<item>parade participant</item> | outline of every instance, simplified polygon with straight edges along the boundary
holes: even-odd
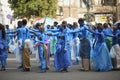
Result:
[[[52,36],[51,38],[50,36],[50,56],[53,56],[54,55],[56,50],[55,46],[57,41],[57,37],[56,36]],[[56,30],[57,30],[58,23],[56,22],[54,22],[54,25],[50,28]]]
[[[46,69],[49,70],[50,66],[50,36],[46,35],[45,36],[44,49],[44,55],[46,63]],[[50,25],[46,25],[48,26],[43,26],[45,27],[45,31],[43,32],[49,32],[48,29],[50,29]]]
[[[17,30],[15,32],[17,35],[17,41],[16,54],[16,59],[20,64],[21,65],[17,68],[19,69],[23,68],[22,57],[22,21],[18,21],[17,25],[18,24]]]
[[[80,56],[82,60],[82,69],[80,70],[87,71],[88,71],[90,67],[90,54],[91,48],[89,38],[88,40],[89,32],[85,29],[89,27],[84,24],[84,21],[81,17],[78,21],[78,22],[80,26],[80,29],[81,33],[80,31],[81,36],[81,40],[80,44],[81,42],[80,47]]]
[[[10,39],[11,41],[9,34],[6,34],[6,38],[9,45]],[[9,25],[6,25],[6,32],[10,32]]]
[[[112,38],[108,36],[107,35],[111,35],[112,33],[112,29],[107,25],[109,24],[105,23],[103,25],[103,33],[106,34],[107,34],[106,36],[105,34],[105,39],[107,46],[109,50],[109,52],[112,46]]]
[[[120,33],[117,27],[117,26],[114,25],[113,28],[113,34],[114,36],[112,38],[112,47],[110,51],[111,61],[112,59],[113,70],[118,70],[119,68],[117,66],[117,57],[119,56],[120,58],[120,48],[119,43]]]
[[[23,68],[23,71],[30,71],[30,56],[29,55],[31,54],[26,53],[26,49],[24,47],[25,43],[24,45],[25,40],[30,38],[29,28],[25,25],[27,25],[27,20],[25,19],[23,19],[21,23],[20,21],[18,22],[19,24],[18,23],[19,27],[22,27],[15,30],[11,31],[13,33],[17,33],[18,46],[19,46],[18,52],[21,65],[22,66],[17,67],[19,68]],[[22,54],[21,55],[21,53],[22,53]],[[22,59],[21,60],[21,58],[22,58]]]
[[[71,62],[70,55],[69,51],[67,50],[68,46],[67,48],[68,43],[66,42],[68,42],[67,39],[67,34],[66,30],[67,32],[66,23],[67,22],[63,21],[61,26],[59,27],[59,31],[58,31],[55,33],[50,34],[53,36],[57,36],[56,51],[55,55],[54,56],[54,62],[55,70],[58,71],[64,72],[68,72],[68,67],[71,66]]]
[[[44,30],[44,26],[39,23],[38,24],[37,22],[36,27],[40,27],[39,28],[38,30],[33,30],[35,35],[36,36],[38,37],[34,40],[37,41],[35,43],[35,47],[38,47],[38,51],[39,59],[41,64],[40,65],[40,70],[41,68],[40,73],[45,73],[46,71],[46,62],[44,56],[44,47],[45,37]]]
[[[23,71],[30,71],[30,51],[29,53],[26,47],[25,49],[25,44],[24,43],[26,39],[30,39],[30,34],[29,29],[27,25],[27,20],[25,19],[22,20],[23,27],[23,31],[22,44],[22,52],[23,50],[22,55],[23,67]]]
[[[8,54],[8,46],[6,38],[6,34],[4,26],[1,24],[0,25],[0,55],[1,67],[1,71],[5,71],[6,69],[6,61]]]
[[[15,53],[15,48],[14,41],[14,37],[17,35],[9,33],[12,31],[9,29],[9,25],[7,25],[5,26],[6,32],[6,38],[8,46],[8,52],[11,53]]]
[[[91,31],[94,35],[95,33],[95,44],[93,50],[93,66],[95,71],[108,71],[112,69],[112,65],[109,53],[109,51],[105,42],[105,35],[107,35],[103,33],[102,30],[103,29],[101,25],[102,24],[98,24],[96,32],[95,31]]]
[[[79,41],[78,34],[80,33],[73,33],[73,44],[72,42],[73,46],[73,52],[75,56],[75,62],[72,64],[75,65],[79,64],[80,57],[79,56],[79,49],[80,39]],[[73,31],[78,30],[78,25],[75,21],[73,24],[73,28],[72,29]]]

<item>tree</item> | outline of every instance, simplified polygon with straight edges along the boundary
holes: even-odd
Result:
[[[11,7],[14,11],[14,16],[17,17],[26,17],[30,18],[33,14],[35,16],[46,17],[44,16],[55,17],[56,16],[57,4],[57,0],[8,0],[8,2],[9,2]]]
[[[90,13],[91,4],[90,6],[91,0],[83,0],[84,3],[87,9],[87,12],[84,16],[88,23],[89,22],[92,20],[93,16],[94,15]]]

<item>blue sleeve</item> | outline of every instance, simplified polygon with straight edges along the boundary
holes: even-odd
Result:
[[[54,32],[58,32],[60,30],[56,29],[48,29],[48,31]]]
[[[39,30],[35,29],[31,29],[31,28],[29,29],[35,32],[39,32]]]
[[[19,28],[10,32],[13,33],[20,31],[19,30],[21,29]]]

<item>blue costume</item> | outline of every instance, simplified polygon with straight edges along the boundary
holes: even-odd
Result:
[[[8,46],[7,41],[2,38],[2,30],[0,30],[0,56],[1,66],[2,64],[1,69],[3,71],[5,71],[6,60],[8,55]]]
[[[57,37],[56,36],[52,36],[51,38],[50,36],[50,54],[53,55],[54,55],[56,51],[56,47],[55,46],[57,41]],[[54,26],[53,30],[57,30],[57,26]]]
[[[60,28],[59,32],[51,34],[54,36],[57,36],[56,50],[56,52],[54,56],[54,63],[55,69],[56,71],[60,71],[62,68],[63,71],[67,71],[67,69],[70,65],[71,67],[71,60],[69,51],[67,50],[68,46],[66,45],[69,45],[67,37],[68,37],[67,32],[66,33],[67,29],[61,30]]]
[[[22,68],[23,66],[23,71],[29,71],[30,69],[30,62],[29,57],[30,59],[29,55],[31,55],[29,53],[31,52],[27,51],[28,50],[24,48],[25,42],[26,39],[30,39],[30,34],[29,29],[25,24],[24,26],[13,31],[11,32],[13,33],[17,33],[18,47],[19,48],[18,51],[20,57],[20,61]],[[26,55],[25,56],[25,54],[26,54]],[[25,60],[26,60],[26,61],[25,62]]]
[[[112,69],[111,59],[110,58],[109,51],[105,42],[105,36],[101,29],[98,29],[97,32],[93,32],[95,35],[95,42],[96,40],[94,48],[93,51],[94,49],[93,58],[94,70],[97,71],[107,71]]]
[[[106,36],[109,35],[113,34],[112,33],[112,29],[110,28],[104,28],[103,31],[104,35],[105,34],[108,34],[106,35],[105,35],[105,39],[107,46],[110,52],[110,50],[112,46],[112,38],[108,36]]]
[[[73,35],[73,41],[72,39],[73,43],[72,41],[73,46],[72,44],[73,50],[73,52],[75,56],[75,61],[76,59],[75,63],[72,64],[76,64],[74,65],[79,64],[79,59],[80,61],[79,54],[79,49],[80,41],[78,37],[79,33],[73,33],[72,37]],[[77,29],[79,28],[75,28],[75,29],[72,30],[74,31],[79,30]]]
[[[35,38],[35,43],[38,47],[38,51],[39,57],[41,64],[40,66],[42,67],[40,67],[41,69],[42,74],[44,72],[46,72],[46,62],[44,56],[44,46],[45,38],[45,34],[41,32],[41,31],[37,29],[33,29],[33,31],[37,31],[35,32],[35,36],[37,36],[36,40]]]
[[[22,44],[23,40],[22,41],[23,37],[24,34],[23,33],[23,28],[19,28],[13,31],[10,32],[15,33],[17,33],[17,45],[18,45],[16,49],[16,59],[19,63],[20,61],[21,66],[19,66],[20,69],[23,65],[22,60],[22,50],[23,42]]]
[[[80,69],[86,71],[90,69],[90,59],[89,61],[90,57],[90,54],[91,50],[90,41],[88,37],[89,35],[89,31],[87,30],[88,28],[89,27],[85,25],[83,20],[81,18],[82,22],[81,23],[80,18],[78,21],[80,25],[81,29],[80,27],[80,30],[77,30],[73,32],[78,33],[79,32],[81,36],[81,38],[80,42],[81,40],[80,45],[80,56],[82,60],[82,69]]]

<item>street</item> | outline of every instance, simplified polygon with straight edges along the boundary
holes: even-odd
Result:
[[[13,55],[12,57],[14,58],[8,58],[7,62],[6,71],[4,72],[0,71],[0,80],[120,80],[120,71],[116,71],[102,72],[94,72],[93,70],[91,71],[86,72],[80,71],[80,65],[74,65],[69,68],[69,72],[65,73],[57,72],[54,70],[53,64],[53,60],[51,60],[51,66],[50,70],[49,70],[45,73],[39,73],[39,67],[38,69],[39,63],[35,61],[33,57],[35,56],[32,56],[31,63],[31,71],[29,72],[23,72],[20,70],[16,68],[19,66],[19,63],[15,61],[15,59]],[[11,57],[10,55],[9,57]]]

